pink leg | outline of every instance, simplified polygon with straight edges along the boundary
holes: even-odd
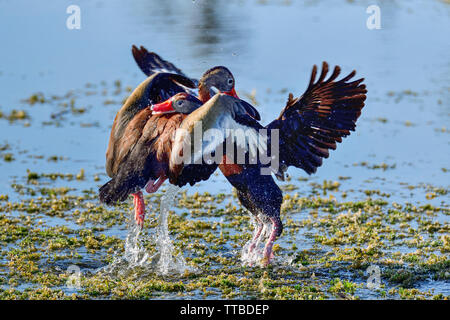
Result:
[[[272,221],[273,226],[271,234],[269,238],[266,243],[264,250],[263,265],[266,266],[270,264],[270,261],[273,257],[272,249],[274,242],[277,237],[277,233],[278,235],[281,227],[281,225],[279,219],[270,217],[271,222]]]
[[[131,195],[135,198],[133,200],[135,212],[135,220],[137,224],[141,227],[142,227],[144,222],[145,216],[145,204],[142,192],[140,191]]]
[[[253,238],[248,250],[248,254],[251,255],[251,254],[255,248],[264,226],[260,220],[260,219],[256,217],[255,219],[256,219],[258,225],[257,226],[257,230]]]
[[[145,185],[145,190],[149,193],[153,193],[157,191],[167,178],[166,176],[162,175],[161,175],[158,180],[154,181],[155,180],[149,180],[146,186]]]

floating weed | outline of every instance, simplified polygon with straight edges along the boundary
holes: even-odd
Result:
[[[15,160],[15,159],[12,153],[7,153],[3,154],[3,160],[6,162],[10,162]]]
[[[330,281],[330,286],[328,290],[333,293],[341,293],[343,292],[348,293],[353,295],[358,287],[360,287],[355,283],[351,282],[344,279],[342,280],[338,278],[334,279]]]
[[[4,112],[0,111],[0,119],[3,119],[1,118],[8,120],[9,122],[13,122],[21,120],[26,120],[31,118],[25,110],[19,110],[13,109],[13,110],[8,113],[10,114],[5,114]]]
[[[177,193],[167,221],[167,231],[173,243],[173,252],[184,257],[185,263],[199,271],[180,274],[167,273],[164,277],[140,266],[132,272],[108,274],[95,272],[125,253],[127,220],[132,210],[132,200],[110,207],[99,205],[96,189],[79,190],[80,178],[88,181],[99,180],[99,174],[90,175],[80,169],[79,174],[45,173],[28,171],[20,184],[17,180],[11,186],[18,196],[0,195],[0,243],[3,249],[0,254],[0,278],[6,282],[0,291],[0,298],[27,298],[70,299],[107,298],[136,299],[170,297],[202,298],[321,299],[356,299],[364,295],[367,268],[374,264],[380,267],[382,289],[371,293],[381,298],[428,299],[447,299],[446,292],[429,293],[418,288],[428,281],[449,281],[450,225],[441,217],[449,215],[448,207],[421,203],[401,203],[390,201],[389,194],[380,190],[361,190],[367,197],[356,201],[340,200],[333,196],[322,196],[324,192],[353,192],[342,188],[341,182],[326,181],[311,184],[311,193],[299,193],[297,189],[286,190],[281,216],[285,226],[283,235],[274,248],[275,260],[273,265],[267,268],[243,266],[240,260],[240,250],[251,237],[250,217],[237,203],[236,194]],[[158,253],[154,236],[162,193],[146,195],[145,201],[152,206],[140,238],[142,248],[151,256]],[[70,266],[78,266],[81,271],[79,289],[69,289],[66,284],[71,274],[67,271]],[[415,189],[425,193],[430,192],[446,194],[446,189],[419,184]],[[64,179],[65,187],[51,185]]]
[[[38,103],[41,104],[47,103],[43,93],[37,93],[33,94],[28,98],[21,101],[30,105],[34,105]]]
[[[384,163],[378,164],[373,164],[371,165],[364,161],[363,161],[359,163],[354,163],[353,166],[360,166],[365,167],[372,170],[381,169],[384,171],[388,170],[389,169],[394,169],[396,168],[396,164],[392,164],[390,165],[383,162]]]

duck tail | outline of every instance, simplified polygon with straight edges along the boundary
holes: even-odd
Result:
[[[107,205],[111,205],[117,202],[121,202],[126,200],[127,196],[132,192],[127,186],[127,184],[118,183],[117,179],[113,178],[99,189],[99,196],[100,202],[104,203]]]

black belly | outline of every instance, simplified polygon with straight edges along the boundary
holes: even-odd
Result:
[[[256,215],[260,213],[272,217],[279,217],[283,198],[281,190],[275,182],[272,175],[261,175],[260,165],[246,165],[240,174],[231,175],[226,177],[229,182],[238,190],[238,197],[242,205],[251,212]]]

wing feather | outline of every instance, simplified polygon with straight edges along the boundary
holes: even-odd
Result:
[[[280,153],[279,158],[283,173],[289,165],[302,168],[309,174],[313,173],[322,163],[322,158],[329,157],[329,149],[336,150],[336,143],[342,142],[342,138],[347,136],[355,129],[357,120],[361,113],[367,93],[366,87],[363,83],[363,78],[348,82],[355,76],[356,70],[340,80],[336,81],[342,69],[337,65],[328,79],[326,77],[329,70],[328,64],[324,61],[319,77],[316,82],[317,72],[317,65],[313,67],[309,84],[304,94],[300,98],[295,98],[290,94],[286,106],[282,111],[279,117],[268,125],[267,129],[278,129],[280,134]],[[281,171],[277,176],[283,176]]]
[[[171,174],[175,177],[183,170],[183,166],[187,164],[203,163],[203,158],[219,149],[223,146],[227,138],[234,138],[233,142],[239,148],[248,151],[250,157],[257,157],[259,152],[266,152],[267,148],[267,143],[265,139],[260,139],[258,129],[263,128],[246,112],[246,108],[238,99],[218,93],[201,107],[196,110],[186,117],[175,137],[169,166]],[[203,134],[209,130],[215,130],[216,136],[211,142],[203,138]],[[196,130],[201,130],[201,136],[195,136]],[[201,150],[196,150],[195,146],[201,145]],[[191,154],[185,154],[185,152],[189,150]],[[201,138],[200,142],[195,140]]]
[[[191,80],[183,76],[169,73],[155,73],[142,82],[130,95],[116,115],[111,131],[110,138],[106,155],[106,169],[108,176],[113,177],[117,172],[118,166],[122,160],[132,149],[141,135],[143,123],[146,119],[137,117],[141,111],[146,109],[150,112],[149,106],[165,100],[180,92],[186,92],[187,87],[193,88],[195,85]]]
[[[139,67],[147,76],[151,76],[152,74],[160,72],[165,73],[171,73],[176,74],[188,79],[194,83],[194,87],[198,87],[198,80],[194,79],[190,79],[178,68],[172,63],[164,59],[154,52],[149,52],[146,48],[142,46],[139,48],[133,44],[132,49],[132,53],[135,60]]]

